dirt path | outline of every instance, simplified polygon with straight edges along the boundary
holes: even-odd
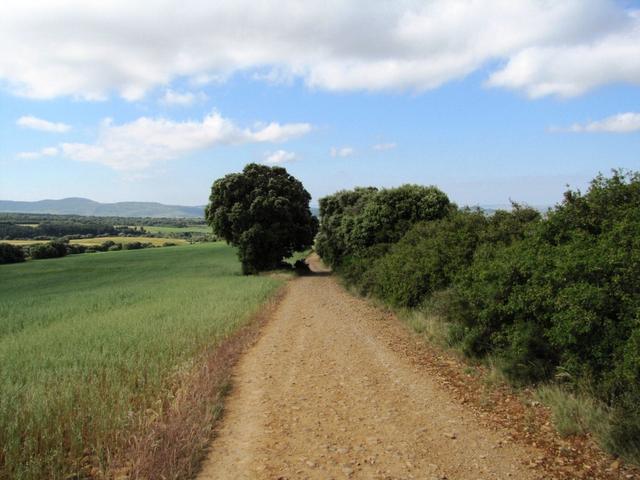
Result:
[[[321,274],[300,278],[290,283],[285,297],[256,345],[249,350],[236,369],[233,391],[227,401],[225,415],[199,479],[296,479],[300,478],[461,479],[534,479],[534,472],[526,466],[539,453],[504,441],[507,433],[483,427],[472,412],[456,401],[423,371],[389,348],[384,337],[391,335],[408,335],[399,324],[396,332],[381,326],[385,316],[368,303],[345,292],[332,277]],[[316,258],[311,260],[313,270],[321,273],[322,269]]]

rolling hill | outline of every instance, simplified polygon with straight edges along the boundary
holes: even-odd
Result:
[[[46,199],[37,202],[0,200],[0,212],[23,213],[59,214],[74,215],[99,216],[144,217],[168,217],[181,218],[185,217],[194,218],[204,216],[204,206],[190,206],[168,205],[152,202],[130,202],[102,203],[84,198],[73,197],[56,200]]]

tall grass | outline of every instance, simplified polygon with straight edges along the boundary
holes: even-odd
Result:
[[[0,479],[64,478],[79,471],[87,455],[94,455],[104,466],[129,430],[144,416],[158,415],[175,379],[201,353],[246,323],[251,313],[272,294],[282,281],[265,276],[256,277],[242,276],[234,249],[219,243],[172,248],[128,251],[77,256],[0,267],[0,453]]]
[[[550,384],[539,387],[537,391],[538,398],[551,409],[552,419],[558,432],[562,436],[578,435],[592,433],[602,442],[607,433],[607,426],[610,420],[606,407],[597,401],[590,395],[570,392],[557,385]]]

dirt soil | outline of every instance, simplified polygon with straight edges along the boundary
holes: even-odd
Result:
[[[460,373],[466,368],[453,358],[428,352],[423,342],[390,313],[346,292],[314,256],[308,260],[315,274],[291,281],[288,290],[256,344],[248,350],[236,368],[232,391],[225,405],[225,413],[199,479],[431,479],[632,478],[615,466],[604,478],[574,454],[561,455],[554,451],[556,440],[571,453],[572,444],[555,439],[541,406],[527,410],[516,396],[502,393],[498,399],[476,392],[478,380],[472,375]],[[526,434],[529,424],[538,429],[542,428],[553,440],[533,440]],[[474,406],[481,401],[498,405],[501,421],[496,421],[491,411]],[[519,406],[509,408],[513,415],[504,415],[499,406],[516,402]],[[598,461],[607,466],[612,460],[603,455]]]

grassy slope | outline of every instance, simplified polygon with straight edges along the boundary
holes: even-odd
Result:
[[[104,459],[108,448],[118,443],[118,432],[125,431],[164,398],[171,375],[188,366],[195,355],[245,323],[249,316],[282,282],[270,277],[242,277],[233,249],[217,243],[179,247],[82,255],[0,267],[0,446],[0,478],[59,478],[70,471],[69,465],[82,456],[84,448],[91,447]]]

